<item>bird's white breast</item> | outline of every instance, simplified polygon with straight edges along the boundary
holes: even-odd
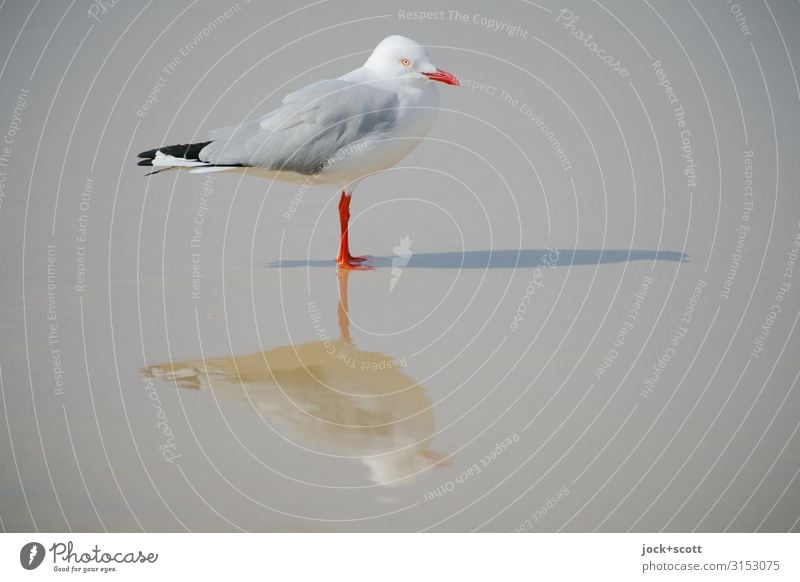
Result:
[[[422,87],[410,87],[400,92],[397,120],[391,132],[379,135],[372,135],[340,149],[332,162],[319,176],[320,181],[345,185],[350,184],[366,176],[392,167],[409,154],[429,132],[435,120],[438,110],[438,88],[432,83],[427,83]]]

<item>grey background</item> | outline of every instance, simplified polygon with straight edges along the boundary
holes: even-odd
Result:
[[[214,2],[109,3],[105,10],[82,0],[70,4],[8,1],[0,9],[0,134],[11,138],[1,202],[0,379],[0,527],[8,531],[219,531],[417,531],[787,531],[799,529],[798,273],[785,278],[788,256],[800,228],[800,92],[794,65],[800,60],[798,2],[471,2]],[[425,413],[436,425],[430,446],[451,462],[390,487],[371,482],[360,448],[331,454],[318,442],[301,439],[251,401],[156,380],[154,385],[180,457],[169,464],[158,447],[164,443],[141,369],[156,364],[257,353],[320,340],[306,312],[313,300],[333,337],[337,336],[336,192],[323,186],[309,189],[290,220],[283,217],[299,187],[231,174],[207,178],[173,173],[143,179],[134,154],[158,145],[202,140],[208,130],[270,111],[287,91],[358,67],[381,37],[402,33],[428,46],[435,64],[462,77],[462,88],[442,87],[442,111],[428,139],[396,168],[363,182],[354,196],[351,245],[380,258],[378,270],[349,275],[351,330],[357,349],[407,361],[402,372],[432,405]],[[698,175],[696,188],[688,190],[679,127],[651,64],[659,60],[684,109]],[[627,78],[614,72],[557,20],[562,7],[580,16],[575,25],[629,70]],[[708,282],[651,395],[641,393],[675,333],[699,280]],[[202,229],[199,299],[192,299],[192,229],[205,183],[211,191]],[[633,328],[603,376],[597,376],[646,276],[653,278]],[[744,152],[752,150],[753,204],[743,248],[736,249],[745,204]],[[392,249],[408,234],[415,254],[390,292]],[[57,344],[48,344],[48,244],[53,251]],[[782,282],[791,284],[757,358],[751,354]],[[86,215],[86,288],[75,291],[80,215]],[[567,155],[572,169],[564,170],[550,141],[525,114],[522,104],[542,118]],[[520,438],[472,477],[457,478],[512,435]],[[540,282],[516,332],[510,325],[532,278]],[[141,110],[160,73],[179,56],[147,112]],[[398,11],[445,10],[440,20],[402,19]],[[59,347],[64,389],[56,393],[52,347]],[[740,256],[727,299],[721,292],[735,255]],[[536,269],[549,249],[558,249],[556,265]],[[80,209],[87,178],[92,182],[90,205]],[[508,25],[495,31],[482,24],[480,15]]]

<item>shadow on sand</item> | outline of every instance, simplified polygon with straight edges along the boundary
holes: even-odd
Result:
[[[497,269],[533,267],[544,264],[553,264],[561,266],[593,265],[634,261],[658,261],[685,262],[689,259],[684,253],[672,251],[606,249],[602,250],[570,249],[559,249],[557,256],[555,250],[540,249],[509,250],[491,250],[456,252],[417,253],[412,256],[406,268]],[[309,260],[293,259],[285,259],[268,263],[266,266],[271,268],[328,267],[335,265],[334,260],[313,259]],[[392,267],[393,256],[370,256],[369,264],[376,267]]]

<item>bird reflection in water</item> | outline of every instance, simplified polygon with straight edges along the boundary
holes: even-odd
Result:
[[[262,352],[240,356],[193,359],[149,366],[143,373],[192,389],[210,388],[217,396],[248,401],[256,411],[278,427],[293,441],[327,454],[359,458],[368,468],[370,479],[377,484],[387,486],[408,484],[428,469],[448,464],[443,456],[430,449],[429,442],[435,430],[435,420],[431,400],[420,386],[402,371],[406,360],[392,358],[380,353],[359,350],[350,338],[347,293],[349,270],[338,270],[338,322],[340,333],[339,340],[327,339],[317,322],[321,315],[310,302],[308,312],[322,341],[282,346]]]

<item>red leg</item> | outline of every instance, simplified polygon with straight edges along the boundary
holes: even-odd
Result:
[[[337,261],[338,267],[344,269],[363,270],[370,269],[370,266],[357,264],[367,260],[367,256],[351,256],[349,248],[349,223],[350,213],[349,209],[351,198],[344,190],[341,195],[338,208],[339,208],[340,224],[341,232],[339,250]]]

